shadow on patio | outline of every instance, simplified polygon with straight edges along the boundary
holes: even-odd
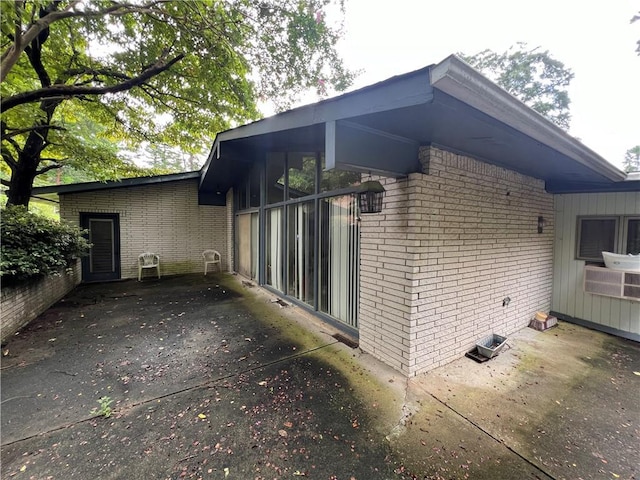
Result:
[[[334,340],[334,331],[298,308],[272,303],[274,296],[231,275],[188,275],[145,281],[82,285],[11,340],[2,363],[2,478],[281,478],[304,475],[313,478],[637,478],[639,426],[640,349],[637,344],[565,324],[543,333],[526,329],[508,340],[510,348],[483,365],[465,358],[428,374],[407,381],[366,354]],[[105,395],[113,399],[113,414],[107,419],[89,413]]]

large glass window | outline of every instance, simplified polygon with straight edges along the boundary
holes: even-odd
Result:
[[[265,217],[265,283],[280,291],[283,291],[283,267],[282,250],[283,246],[282,229],[282,207],[265,210]]]
[[[605,251],[614,253],[629,254],[640,254],[640,217],[614,216],[590,216],[590,217],[578,217],[577,248],[576,258],[588,261],[603,262],[601,252]]]
[[[320,259],[319,292],[319,310],[340,320],[352,327],[357,328],[359,292],[359,224],[357,210],[357,202],[354,195],[344,195],[321,200],[320,207],[320,232],[319,255]]]
[[[314,246],[315,232],[315,219],[314,202],[306,202],[288,206],[288,213],[287,232],[288,238],[288,294],[310,305],[314,305],[315,297],[315,250]]]
[[[321,157],[321,174],[320,191],[325,192],[359,185],[361,181],[361,174],[357,172],[334,170],[325,171],[325,159],[324,154]]]
[[[255,213],[241,214],[236,217],[236,238],[238,269],[239,273],[253,279],[257,278],[259,235],[259,215],[256,211]]]
[[[633,254],[635,255],[640,254],[640,218],[630,217],[626,219],[626,237],[625,235],[626,243],[623,252],[627,254]]]
[[[244,176],[245,180],[238,185],[238,209],[247,211],[236,215],[236,234],[237,269],[242,274],[261,281],[265,284],[353,328],[357,328],[359,293],[359,224],[356,197],[351,193],[361,180],[361,173],[341,171],[324,171],[325,159],[323,154],[315,152],[270,152],[260,168],[254,168]],[[259,232],[259,225],[265,230]],[[264,251],[264,258],[258,257]]]
[[[266,194],[267,204],[271,204],[281,202],[284,200],[285,183],[285,153],[274,153],[267,156],[266,171]]]
[[[247,191],[247,181],[243,181],[238,187],[237,191],[238,205],[238,210],[243,210],[248,208]]]
[[[251,278],[255,280],[258,276],[259,248],[259,212],[251,213]]]
[[[287,154],[288,172],[288,183],[289,199],[297,199],[301,197],[314,194],[316,186],[316,168],[317,164],[315,154],[311,153],[303,153],[295,152]]]
[[[249,197],[249,207],[260,207],[260,173],[261,169],[259,164],[256,164],[253,168],[249,177],[249,185],[248,189]]]
[[[617,218],[613,217],[585,218],[579,218],[578,233],[578,247],[577,258],[589,261],[602,261],[601,251],[615,252],[617,237]]]

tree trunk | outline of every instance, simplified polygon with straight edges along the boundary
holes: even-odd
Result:
[[[36,168],[26,164],[33,162],[26,162],[21,158],[18,164],[18,167],[12,171],[10,183],[12,184],[7,192],[7,205],[22,205],[28,208],[34,181],[36,174]],[[19,156],[23,157],[24,155]]]
[[[19,153],[16,166],[12,168],[10,186],[7,192],[7,205],[22,205],[28,208],[33,186],[34,180],[37,176],[43,150],[48,146],[49,129],[44,129],[40,130],[33,130],[29,134],[23,148]],[[53,115],[61,100],[57,99],[55,100],[48,100],[41,102],[40,108],[45,114],[46,118],[36,123],[43,125],[51,125]]]
[[[21,205],[28,207],[35,177],[36,177],[42,151],[45,147],[45,143],[48,131],[46,130],[41,133],[31,132],[28,137],[23,149],[19,154],[16,167],[12,169],[10,183],[10,187],[7,193],[8,198],[7,205]]]

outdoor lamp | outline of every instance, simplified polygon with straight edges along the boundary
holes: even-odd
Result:
[[[542,234],[543,232],[544,227],[546,226],[546,222],[543,216],[538,216],[537,230],[539,234]]]
[[[369,180],[362,183],[359,188],[358,193],[360,212],[364,214],[371,213],[379,213],[382,209],[382,203],[385,190],[381,183],[378,181]]]

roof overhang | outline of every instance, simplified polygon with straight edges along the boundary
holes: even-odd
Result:
[[[431,86],[457,99],[539,142],[544,144],[608,179],[616,182],[625,180],[625,174],[593,151],[500,87],[490,81],[476,70],[455,56],[451,56],[431,69]]]
[[[376,172],[390,176],[399,176],[420,170],[416,152],[421,145],[434,145],[546,181],[548,191],[555,193],[578,188],[591,191],[614,188],[637,189],[637,182],[624,182],[624,188],[617,184],[625,180],[625,174],[593,151],[496,85],[456,56],[450,56],[438,64],[412,72],[330,99],[295,109],[218,134],[203,169],[200,184],[203,191],[225,191],[246,175],[251,166],[273,152],[325,152],[326,168]]]
[[[146,185],[152,185],[183,180],[196,179],[200,178],[200,171],[194,171],[181,173],[131,178],[101,182],[89,182],[48,186],[34,187],[31,194],[35,197],[42,197],[46,200],[50,194],[55,194],[59,195],[64,194],[79,193],[111,189],[128,188]]]
[[[429,71],[427,67],[341,96],[298,108],[218,134],[202,171],[201,189],[228,189],[239,179],[256,160],[274,152],[325,152],[328,169],[336,168],[375,171],[389,175],[404,175],[418,168],[417,155],[418,141],[373,128],[348,122],[351,117],[383,115],[390,111],[425,104],[431,101],[433,92],[429,84]],[[410,155],[403,155],[391,164],[381,158],[380,152],[391,150],[399,141],[401,145],[411,145]],[[364,144],[357,140],[368,139]]]
[[[273,154],[309,152],[324,152],[326,168],[371,172],[397,177],[422,170],[418,160],[418,147],[430,145],[461,154],[545,181],[547,191],[554,193],[616,191],[640,191],[640,180],[629,177],[586,146],[506,92],[456,56],[450,56],[438,64],[395,77],[337,97],[291,110],[218,134],[203,169],[197,172],[112,181],[34,188],[34,195],[59,194],[146,185],[199,177],[199,200],[201,204],[224,205],[226,191],[247,176],[253,165]]]

